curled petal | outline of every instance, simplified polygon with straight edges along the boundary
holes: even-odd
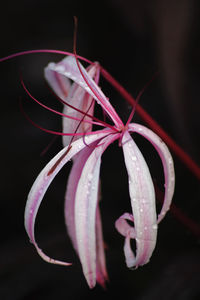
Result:
[[[134,221],[134,228],[136,243],[136,255],[134,258],[133,252],[131,255],[129,244],[130,233],[129,232],[125,241],[125,254],[127,263],[129,267],[135,267],[146,264],[149,260],[151,256],[156,244],[157,232],[156,217],[155,196],[153,184],[149,170],[147,165],[141,153],[133,140],[128,132],[125,132],[122,139],[122,144],[124,155],[125,162],[128,174],[129,184],[129,190]]]
[[[63,264],[69,264],[63,262],[57,261],[50,258],[42,252],[42,251],[38,246],[35,239],[34,229],[36,216],[42,200],[50,184],[54,178],[63,166],[80,151],[86,147],[84,142],[81,138],[71,144],[70,148],[68,146],[64,148],[51,160],[41,172],[35,181],[29,193],[26,205],[25,212],[25,227],[31,242],[33,243],[41,257],[48,262],[52,263]],[[106,136],[108,134],[104,131],[97,131],[94,135],[86,136],[84,141],[89,145],[94,142]]]
[[[166,145],[154,132],[147,128],[141,125],[133,123],[129,125],[129,130],[133,132],[136,132],[141,135],[148,139],[150,143],[154,146],[158,153],[162,161],[164,171],[165,183],[165,193],[163,205],[160,213],[158,216],[158,223],[163,219],[170,206],[174,192],[175,184],[175,174],[173,160],[171,155]]]
[[[101,156],[109,144],[119,137],[119,134],[113,134],[104,138],[100,142],[89,157],[85,164],[80,177],[77,188],[75,200],[75,225],[77,244],[78,251],[84,274],[90,288],[94,287],[96,283],[96,276],[99,272],[98,265],[96,267],[97,257],[97,253],[96,224],[96,216],[98,195],[99,177],[101,158]]]
[[[125,213],[116,220],[115,225],[115,226],[119,233],[125,237],[129,234],[132,239],[135,238],[135,232],[134,228],[130,226],[126,220],[128,220],[134,222],[134,220],[133,215],[132,215],[128,213]]]

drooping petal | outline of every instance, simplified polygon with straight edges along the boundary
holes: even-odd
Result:
[[[122,139],[122,144],[124,155],[125,162],[128,174],[129,184],[129,190],[134,221],[134,228],[136,244],[136,256],[131,252],[130,243],[130,238],[131,236],[129,230],[126,237],[124,250],[125,250],[126,261],[128,262],[128,267],[135,267],[146,264],[149,260],[151,256],[156,244],[157,232],[155,198],[154,187],[148,167],[140,151],[128,132],[125,132]]]
[[[99,104],[100,104],[110,117],[117,126],[122,125],[123,127],[123,124],[121,120],[116,112],[110,103],[108,99],[103,93],[99,87],[81,64],[79,62],[80,70],[79,69],[75,58],[76,57],[70,56],[68,57],[67,57],[59,63],[58,64],[50,63],[48,66],[48,68],[56,72],[69,78],[75,82],[91,95],[97,102]]]
[[[65,264],[67,265],[68,263],[61,262],[50,258],[42,252],[42,251],[38,246],[35,239],[34,229],[36,216],[42,200],[50,184],[54,178],[63,166],[80,151],[86,147],[85,143],[88,145],[104,137],[108,134],[103,130],[101,131],[95,132],[95,134],[91,135],[85,137],[85,142],[81,139],[78,140],[72,143],[70,147],[66,147],[61,150],[46,166],[41,172],[35,181],[29,193],[26,205],[25,212],[25,227],[31,242],[33,243],[41,257],[48,262],[52,263]]]
[[[96,274],[98,274],[98,268],[96,271],[96,264],[97,260],[96,251],[96,241],[96,222],[98,191],[101,157],[103,153],[109,144],[119,137],[119,134],[112,134],[101,140],[100,142],[89,157],[85,164],[80,177],[77,188],[75,200],[75,219],[76,237],[77,241],[78,251],[84,274],[90,288],[94,287],[96,283]]]
[[[133,132],[136,132],[141,135],[148,139],[155,148],[157,151],[162,161],[164,171],[165,185],[165,193],[163,205],[160,213],[158,216],[158,223],[163,219],[170,206],[174,192],[175,184],[175,174],[173,160],[168,148],[164,142],[152,131],[144,126],[137,124],[133,123],[129,125],[129,130]]]
[[[75,198],[77,186],[84,166],[88,158],[96,146],[98,142],[95,142],[89,146],[84,148],[81,152],[79,152],[73,160],[73,164],[68,180],[65,199],[65,220],[68,232],[71,239],[74,247],[78,255],[76,235],[75,228]],[[104,282],[108,278],[106,269],[105,258],[103,243],[103,238],[101,220],[99,206],[97,206],[96,221],[96,232],[97,240],[96,238],[97,258],[97,282],[104,286]]]

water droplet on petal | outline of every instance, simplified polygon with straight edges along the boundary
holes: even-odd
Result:
[[[157,223],[156,225],[155,223],[153,226],[152,224],[152,229],[156,230],[158,227]]]
[[[88,176],[88,180],[91,181],[93,177],[92,173],[89,173]]]
[[[137,160],[136,156],[132,156],[131,158],[134,162],[135,161]]]

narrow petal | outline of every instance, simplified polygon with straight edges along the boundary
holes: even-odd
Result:
[[[73,245],[78,255],[76,235],[75,228],[75,196],[78,183],[84,166],[88,158],[96,146],[98,142],[95,142],[88,147],[85,147],[82,151],[77,154],[73,160],[73,164],[68,181],[67,186],[65,200],[65,220],[69,236],[70,236]],[[101,221],[100,210],[97,204],[96,221],[96,232],[97,238],[96,242],[97,254],[97,282],[104,286],[104,283],[108,278],[105,261],[105,256],[103,242],[103,238]]]
[[[129,125],[129,130],[133,132],[136,132],[141,135],[148,139],[155,148],[157,151],[162,161],[164,171],[165,183],[165,193],[163,205],[160,213],[158,216],[158,223],[163,219],[170,206],[174,192],[175,184],[175,174],[173,160],[171,155],[166,145],[154,132],[147,128],[141,125],[133,123]]]
[[[84,143],[83,139],[79,139],[71,144],[70,148],[68,146],[63,149],[51,160],[41,172],[35,181],[29,193],[26,205],[25,212],[25,227],[31,242],[33,243],[41,257],[48,262],[52,263],[65,264],[67,265],[69,263],[64,263],[50,258],[44,254],[37,244],[35,240],[34,228],[36,216],[42,200],[50,184],[62,167],[72,158],[80,151],[86,147],[85,143]],[[86,136],[84,141],[89,145],[94,142],[106,136],[109,133],[105,133],[105,131],[97,131],[94,135]]]
[[[156,245],[157,231],[156,217],[155,196],[154,189],[150,173],[147,165],[140,151],[133,140],[128,132],[125,132],[122,139],[122,144],[124,155],[125,162],[128,174],[129,184],[129,190],[134,221],[134,228],[136,243],[136,257],[131,253],[130,244],[129,237],[130,239],[130,234],[127,235],[127,239],[125,241],[125,253],[126,259],[129,267],[135,267],[146,264],[149,260]]]
[[[75,82],[79,85],[93,97],[102,107],[107,113],[111,118],[115,124],[116,126],[123,125],[123,124],[121,120],[107,98],[103,93],[99,87],[92,78],[88,74],[84,67],[79,62],[80,69],[80,71],[77,65],[77,63],[75,57],[71,56],[69,56],[59,63],[58,64],[50,63],[47,68],[48,68],[56,72],[69,78]]]
[[[96,263],[97,259],[96,254],[96,215],[98,194],[99,176],[100,169],[101,157],[103,153],[109,144],[119,137],[119,134],[115,134],[108,136],[100,141],[100,142],[89,157],[83,168],[79,182],[77,187],[75,203],[75,223],[78,251],[84,274],[90,288],[94,287],[96,283],[96,273],[98,273],[98,270],[96,270]]]
[[[77,251],[77,246],[75,230],[75,218],[74,214],[75,198],[77,186],[84,166],[88,158],[96,146],[96,145],[98,141],[90,145],[90,146],[86,147],[76,155],[73,159],[73,165],[71,169],[67,184],[65,199],[65,210],[64,208],[65,216],[65,220],[68,232],[69,235],[71,239],[75,250]]]

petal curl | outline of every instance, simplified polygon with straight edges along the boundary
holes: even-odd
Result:
[[[136,132],[144,137],[154,146],[158,153],[161,159],[163,165],[165,182],[165,193],[163,205],[160,213],[158,216],[158,223],[163,219],[170,206],[174,192],[175,184],[175,174],[173,160],[171,155],[166,144],[162,141],[160,137],[156,135],[153,131],[144,126],[143,126],[139,124],[133,123],[129,125],[129,130],[132,132]]]
[[[42,200],[50,184],[54,178],[63,166],[80,151],[86,147],[85,143],[84,143],[83,139],[79,139],[71,144],[70,148],[66,147],[61,150],[46,166],[41,172],[35,181],[29,193],[26,205],[25,212],[25,227],[30,240],[34,245],[39,254],[42,258],[48,262],[53,263],[67,265],[70,263],[66,263],[52,259],[47,256],[43,252],[38,246],[35,239],[34,229],[36,216]],[[97,140],[99,140],[109,134],[104,131],[97,131],[94,135],[90,135],[85,137],[85,142],[89,145]]]
[[[96,252],[96,216],[98,195],[99,175],[100,169],[101,157],[103,153],[110,143],[119,138],[119,134],[113,134],[106,137],[100,141],[100,142],[89,157],[85,164],[81,174],[77,188],[75,200],[75,223],[76,235],[78,251],[84,274],[90,288],[94,287],[96,283],[96,274],[98,274],[98,270],[96,268],[96,263],[97,259]]]
[[[156,244],[157,232],[155,199],[155,195],[154,188],[150,173],[147,165],[140,151],[128,132],[125,132],[122,139],[122,144],[124,155],[125,162],[128,174],[129,184],[129,190],[131,201],[132,210],[134,219],[134,226],[136,245],[136,257],[131,251],[129,240],[131,236],[128,233],[125,243],[125,252],[126,260],[128,263],[128,267],[135,267],[146,264],[149,260],[151,256]]]

